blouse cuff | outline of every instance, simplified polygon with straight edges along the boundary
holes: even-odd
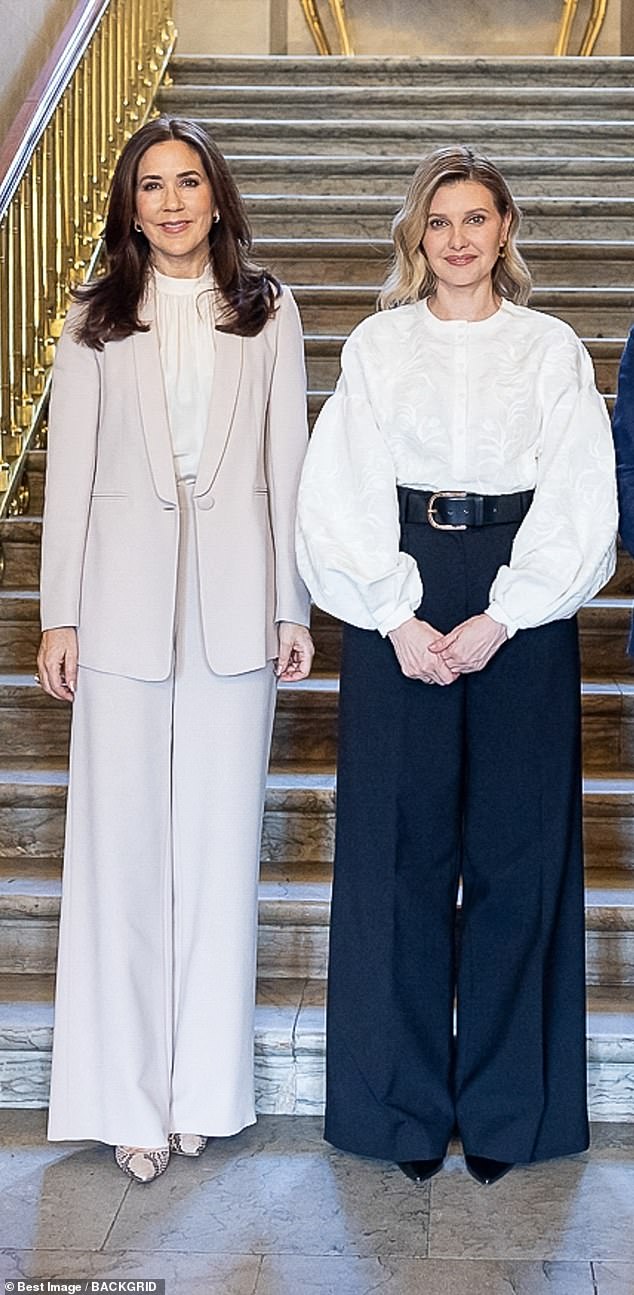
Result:
[[[382,637],[386,637],[390,632],[398,628],[403,624],[414,616],[414,610],[409,603],[402,603],[388,616],[376,624],[377,628]]]
[[[511,619],[498,602],[492,601],[485,610],[487,614],[496,622],[505,626],[507,630],[508,639],[513,637],[519,627],[516,622]]]

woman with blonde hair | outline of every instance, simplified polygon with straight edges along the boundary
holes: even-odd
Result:
[[[616,511],[613,453],[609,423],[587,352],[567,323],[527,308],[531,277],[515,245],[520,213],[498,168],[465,147],[438,150],[421,163],[393,227],[395,259],[376,314],[357,326],[342,351],[342,376],[315,427],[299,490],[298,565],[317,604],[343,621],[336,851],[328,1013],[327,1139],[345,1150],[396,1161],[410,1178],[421,1182],[440,1170],[452,1133],[459,1132],[470,1173],[482,1184],[497,1181],[513,1164],[579,1152],[587,1146],[579,664],[575,613],[613,571]]]

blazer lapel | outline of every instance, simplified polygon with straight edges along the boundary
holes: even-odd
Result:
[[[243,362],[244,340],[241,336],[215,331],[216,349],[209,418],[194,490],[196,496],[206,494],[213,485],[221,466],[229,440],[237,399]]]
[[[135,332],[132,337],[142,424],[148,457],[156,491],[160,498],[171,504],[177,504],[177,494],[172,447],[157,333],[155,323],[154,293],[151,289],[142,307],[142,319],[151,325],[148,332]]]

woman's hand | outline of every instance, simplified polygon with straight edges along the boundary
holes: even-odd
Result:
[[[315,650],[311,636],[307,628],[301,625],[288,622],[278,622],[278,655],[276,669],[276,673],[279,680],[285,682],[296,682],[309,677]]]
[[[448,634],[431,643],[429,648],[430,653],[441,659],[449,669],[457,674],[478,672],[486,666],[499,648],[509,638],[506,627],[496,621],[485,612],[473,617],[458,625]]]
[[[438,631],[426,622],[413,617],[388,634],[403,674],[407,677],[417,679],[429,684],[434,683],[445,685],[453,683],[457,677],[457,673],[448,665],[440,654],[432,654],[429,649],[431,643],[439,641]]]
[[[75,627],[63,627],[43,631],[37,659],[37,666],[40,684],[46,693],[63,701],[73,701],[77,682],[78,648],[77,633]]]

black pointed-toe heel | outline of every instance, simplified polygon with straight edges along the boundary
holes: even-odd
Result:
[[[432,1159],[401,1162],[397,1162],[400,1170],[412,1181],[416,1183],[422,1183],[430,1179],[441,1169],[444,1162],[444,1156]]]
[[[478,1156],[465,1155],[466,1167],[473,1178],[482,1185],[491,1185],[500,1180],[514,1168],[514,1162],[506,1162]]]

